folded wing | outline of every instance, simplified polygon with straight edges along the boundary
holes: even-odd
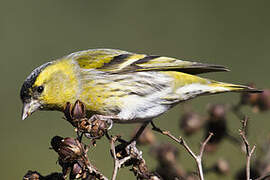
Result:
[[[79,64],[80,68],[87,69],[95,69],[101,71],[112,73],[125,73],[129,72],[152,71],[173,71],[182,72],[190,74],[197,74],[211,72],[225,71],[229,71],[226,67],[217,65],[209,64],[198,63],[196,62],[186,61],[168,57],[151,55],[139,54],[132,53],[125,51],[110,49],[94,49],[85,51],[77,52],[69,55],[67,58],[72,58]]]

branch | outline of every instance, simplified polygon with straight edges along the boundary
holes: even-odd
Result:
[[[115,137],[112,137],[110,142],[111,144],[111,153],[113,157],[114,161],[114,168],[112,176],[112,180],[115,180],[119,169],[124,165],[125,166],[131,166],[131,170],[134,174],[136,176],[137,180],[141,180],[150,179],[160,180],[160,179],[156,174],[149,171],[147,167],[146,163],[142,156],[142,152],[136,148],[136,140],[131,143],[126,141],[122,139],[118,136]],[[116,146],[115,145],[116,140],[117,141],[121,143]]]
[[[251,157],[255,150],[256,146],[255,144],[252,148],[251,148],[246,136],[246,130],[248,118],[246,116],[242,122],[242,127],[239,131],[240,137],[241,137],[243,142],[244,142],[246,150],[246,179],[249,180],[250,180],[250,163]]]
[[[101,173],[96,167],[91,164],[86,153],[84,155],[84,160],[87,168],[90,174],[91,175],[92,175],[100,180],[108,180],[108,178]]]
[[[115,180],[117,175],[118,171],[124,163],[130,159],[131,159],[131,156],[124,157],[124,158],[119,160],[117,157],[115,149],[115,142],[117,141],[118,137],[116,136],[117,137],[112,137],[110,142],[111,144],[111,150],[110,148],[114,161],[114,169],[113,171],[112,180]]]
[[[200,150],[200,151],[199,155],[196,155],[187,144],[183,138],[181,137],[177,138],[174,136],[168,131],[164,131],[159,128],[155,126],[153,122],[151,122],[151,123],[153,127],[152,129],[162,134],[167,136],[183,146],[187,151],[193,158],[196,162],[197,167],[199,172],[199,176],[201,180],[204,180],[204,177],[202,165],[202,159],[206,144],[207,144],[213,135],[213,133],[209,133],[209,135],[201,145]]]

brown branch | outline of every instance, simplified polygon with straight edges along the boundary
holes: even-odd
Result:
[[[248,119],[246,116],[242,122],[242,127],[239,131],[240,137],[241,137],[243,142],[244,142],[246,150],[246,179],[249,180],[250,180],[250,163],[251,157],[255,150],[256,146],[255,144],[252,148],[251,148],[246,136],[246,130]]]
[[[101,173],[96,167],[91,164],[89,160],[87,155],[85,155],[85,160],[86,166],[90,174],[91,175],[92,175],[97,178],[101,180],[108,180],[108,178]]]
[[[117,137],[112,137],[110,142],[111,146],[111,150],[110,148],[114,161],[114,168],[112,176],[112,180],[115,180],[117,175],[118,171],[124,163],[130,159],[131,159],[131,156],[124,157],[124,158],[119,160],[117,157],[115,149],[115,142],[117,141],[118,137],[116,136]]]
[[[122,139],[118,136],[115,137],[112,137],[110,141],[111,147],[111,153],[114,160],[114,168],[112,176],[112,180],[115,180],[119,169],[124,165],[125,166],[131,166],[131,170],[134,174],[138,180],[149,179],[151,179],[160,180],[160,179],[156,174],[149,171],[147,167],[146,163],[142,156],[142,152],[136,148],[136,140],[131,143],[126,141]],[[116,140],[117,141],[121,143],[116,146],[115,145]]]
[[[199,155],[196,155],[187,144],[183,138],[181,137],[177,138],[174,136],[168,131],[164,131],[159,128],[155,126],[153,122],[151,122],[151,123],[153,127],[152,129],[162,134],[167,136],[183,146],[187,151],[193,158],[196,162],[197,167],[199,172],[199,176],[201,180],[204,180],[204,177],[202,165],[202,159],[206,144],[207,144],[213,135],[213,133],[209,133],[209,135],[201,145],[200,150],[200,151]]]

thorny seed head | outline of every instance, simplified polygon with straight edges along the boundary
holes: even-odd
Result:
[[[203,123],[203,118],[201,118],[199,114],[192,112],[188,112],[184,114],[183,114],[180,120],[180,129],[183,130],[186,135],[190,135],[194,133],[200,129],[202,127]]]
[[[71,137],[63,138],[59,136],[56,136],[52,138],[51,143],[52,148],[57,152],[62,160],[67,161],[72,161],[77,159],[82,156],[84,152],[83,149],[82,145],[77,139],[69,138]]]

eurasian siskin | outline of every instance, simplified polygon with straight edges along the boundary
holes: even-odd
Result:
[[[245,86],[223,83],[195,76],[196,74],[219,71],[228,71],[228,69],[222,66],[185,61],[168,57],[141,54],[137,54],[119,50],[107,49],[95,49],[76,52],[55,61],[46,63],[35,69],[27,78],[23,84],[21,90],[20,95],[23,105],[22,119],[26,118],[37,110],[54,110],[63,111],[64,107],[67,102],[74,103],[77,99],[85,103],[88,116],[96,114],[106,117],[113,117],[114,122],[127,122],[148,121],[160,115],[178,103],[195,97],[199,95],[233,91],[244,91],[257,92],[257,90]]]

